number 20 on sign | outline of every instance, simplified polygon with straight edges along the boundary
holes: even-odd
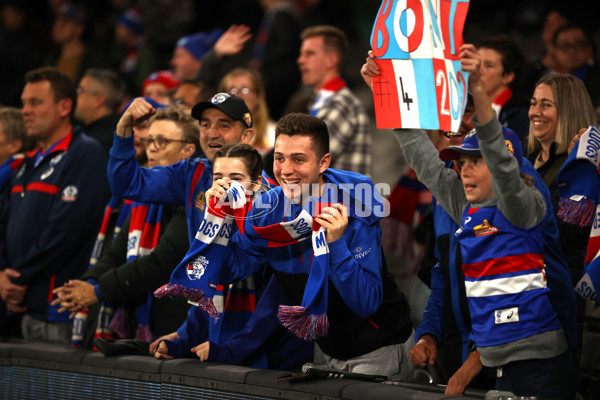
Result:
[[[458,130],[466,102],[467,86],[467,74],[460,69],[458,50],[463,43],[462,34],[469,4],[469,0],[383,0],[375,21],[371,37],[371,46],[381,73],[373,82],[374,103],[378,128],[407,128],[438,129],[452,131]]]

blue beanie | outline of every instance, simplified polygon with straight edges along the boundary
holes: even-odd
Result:
[[[86,20],[85,18],[85,14],[84,10],[80,7],[76,5],[70,4],[65,4],[58,9],[57,17],[67,20],[73,21],[80,25],[85,25]]]
[[[182,47],[192,54],[196,59],[201,60],[206,53],[211,50],[215,43],[224,32],[222,29],[216,29],[208,33],[198,33],[182,37],[176,42],[176,48]]]
[[[135,8],[129,8],[118,18],[117,23],[123,25],[129,29],[137,35],[141,35],[143,32],[143,17],[139,10]]]

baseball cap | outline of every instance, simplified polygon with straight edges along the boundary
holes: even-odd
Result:
[[[222,29],[216,29],[207,33],[203,33],[203,32],[185,36],[179,39],[176,44],[176,48],[182,47],[192,54],[198,60],[202,59],[205,54],[210,51],[216,42],[224,32]]]
[[[179,80],[169,71],[158,71],[149,75],[144,81],[142,85],[142,93],[144,93],[145,88],[148,84],[153,83],[161,83],[169,90],[173,89],[179,86],[180,84]]]
[[[242,121],[247,128],[252,128],[252,119],[251,114],[243,99],[239,97],[225,93],[218,93],[211,98],[210,100],[201,102],[195,105],[190,114],[196,119],[200,120],[202,114],[206,109],[213,108],[219,109],[234,120]]]
[[[450,146],[439,153],[441,159],[444,161],[457,160],[461,154],[476,157],[481,157],[481,153],[475,129],[473,129],[464,139],[461,145],[455,146]],[[520,167],[522,165],[523,157],[523,152],[520,140],[516,133],[510,129],[502,126],[502,130],[507,148],[517,160]]]

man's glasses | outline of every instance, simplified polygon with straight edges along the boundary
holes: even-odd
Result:
[[[159,136],[155,137],[146,137],[141,139],[145,146],[149,147],[153,142],[158,150],[163,150],[168,144],[172,142],[177,142],[186,143],[189,141],[184,140],[168,139],[162,136]]]
[[[233,95],[237,95],[241,94],[246,95],[255,92],[256,90],[252,88],[247,87],[237,88],[234,87],[229,89],[228,92],[229,93]]]
[[[179,107],[184,107],[191,108],[195,105],[193,104],[188,103],[182,98],[173,98],[172,100],[172,104]]]
[[[576,41],[572,43],[566,42],[557,43],[556,48],[561,51],[566,52],[570,50],[580,50],[584,49],[589,46],[589,43],[585,41]]]

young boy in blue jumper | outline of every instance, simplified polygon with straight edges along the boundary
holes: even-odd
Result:
[[[472,321],[472,336],[483,365],[497,369],[497,389],[510,391],[520,396],[536,396],[546,398],[572,398],[574,394],[574,371],[567,349],[564,331],[552,307],[546,282],[544,259],[544,218],[546,211],[546,203],[541,193],[519,176],[522,154],[514,153],[516,135],[506,135],[496,118],[489,99],[482,88],[479,73],[481,60],[473,45],[464,45],[461,49],[462,69],[470,73],[469,85],[476,109],[475,125],[477,134],[473,133],[466,137],[462,145],[450,147],[438,153],[422,130],[395,130],[395,134],[411,167],[416,171],[419,179],[426,184],[449,214],[461,226],[456,235],[462,250],[466,290]],[[460,177],[444,167],[442,160],[457,160]]]

